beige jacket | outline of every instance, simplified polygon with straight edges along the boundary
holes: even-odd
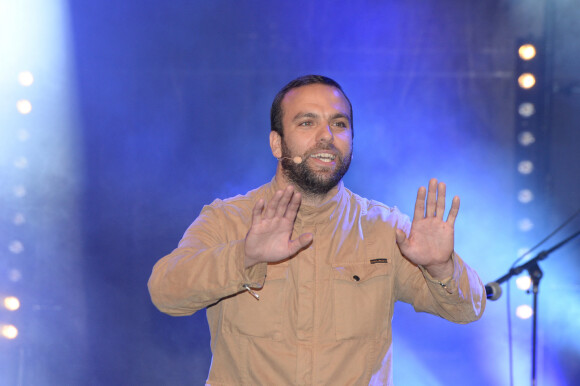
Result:
[[[454,254],[454,276],[443,283],[433,280],[427,272],[412,264],[402,256],[395,242],[395,226],[409,232],[410,220],[396,209],[357,196],[340,184],[334,197],[319,207],[301,206],[295,222],[293,238],[305,232],[314,233],[312,245],[287,261],[275,264],[259,264],[244,270],[244,239],[249,228],[252,209],[259,198],[269,200],[278,188],[273,181],[244,195],[225,200],[217,200],[203,209],[200,215],[187,230],[177,249],[157,262],[148,283],[152,301],[163,312],[177,316],[190,315],[203,308],[207,308],[213,358],[207,384],[214,385],[344,385],[391,384],[391,324],[394,302],[398,300],[412,304],[416,310],[435,314],[457,323],[467,323],[480,318],[485,306],[485,290],[477,274]],[[243,288],[247,283],[259,296],[259,301]]]

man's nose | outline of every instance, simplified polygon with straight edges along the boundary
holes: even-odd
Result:
[[[317,140],[321,142],[332,142],[334,137],[333,133],[329,125],[321,125],[318,135],[318,136]]]

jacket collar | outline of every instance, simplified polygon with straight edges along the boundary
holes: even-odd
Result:
[[[332,191],[334,194],[325,202],[319,205],[307,205],[303,203],[300,206],[296,221],[300,223],[320,223],[327,222],[334,217],[339,208],[344,205],[344,201],[346,200],[346,191],[342,179]],[[269,199],[274,195],[276,191],[280,189],[280,188],[274,176],[270,183],[270,188],[266,197]]]

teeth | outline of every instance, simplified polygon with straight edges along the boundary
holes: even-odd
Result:
[[[316,158],[320,160],[325,162],[329,162],[333,161],[336,157],[335,155],[328,153],[319,153],[311,156],[312,158]]]

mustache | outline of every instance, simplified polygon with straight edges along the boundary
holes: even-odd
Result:
[[[313,155],[312,154],[322,150],[331,151],[338,157],[342,158],[341,156],[341,152],[332,144],[330,143],[326,143],[328,144],[318,144],[314,147],[308,150],[305,154],[307,156]]]

